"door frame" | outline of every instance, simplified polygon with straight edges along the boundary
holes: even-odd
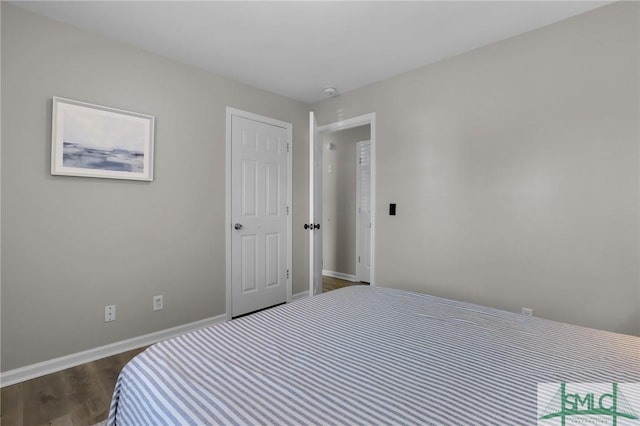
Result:
[[[321,137],[320,140],[311,139],[309,145],[310,157],[309,168],[310,178],[308,194],[309,200],[310,215],[313,215],[313,209],[314,187],[313,183],[314,163],[314,143],[322,143],[322,135],[324,134],[366,125],[370,125],[371,161],[371,179],[370,184],[371,192],[370,196],[371,210],[371,232],[370,255],[371,268],[370,271],[370,286],[375,287],[375,256],[376,190],[376,113],[374,112],[319,126],[318,127],[318,133]],[[309,252],[309,296],[314,296],[313,279],[314,271],[313,266],[314,246],[310,243]],[[309,132],[313,132],[312,128]],[[314,223],[312,219],[310,223]]]
[[[286,302],[290,303],[292,299],[292,279],[293,275],[292,262],[292,223],[293,211],[292,182],[293,178],[292,173],[293,144],[292,135],[293,127],[292,123],[287,122],[230,107],[226,107],[226,114],[225,172],[225,208],[226,280],[226,320],[232,320],[232,253],[231,249],[232,233],[232,206],[231,202],[232,188],[232,155],[232,117],[236,116],[286,129],[288,149],[287,162],[287,204],[288,208],[287,221],[287,268],[289,272],[286,283]]]

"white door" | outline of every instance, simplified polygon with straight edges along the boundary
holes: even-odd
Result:
[[[310,251],[312,254],[310,257],[310,295],[316,295],[322,293],[322,256],[323,250],[322,243],[323,239],[321,226],[322,222],[322,153],[322,142],[315,117],[314,112],[310,112],[310,185],[311,189],[310,202],[310,218],[308,226],[310,227]]]
[[[371,168],[370,141],[365,141],[357,143],[357,180],[356,193],[357,230],[356,234],[357,242],[357,252],[356,275],[357,280],[363,282],[370,282],[371,256],[371,204],[370,200],[371,188]]]
[[[285,302],[287,298],[288,262],[288,208],[287,204],[288,184],[288,160],[289,154],[288,129],[239,116],[231,115],[231,225],[231,257],[232,317],[244,314]]]

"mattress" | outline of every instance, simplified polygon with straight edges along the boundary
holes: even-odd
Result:
[[[537,386],[541,383],[640,383],[640,338],[585,328],[416,293],[387,288],[354,286],[309,298],[193,332],[154,345],[125,365],[117,381],[108,420],[109,425],[209,425],[216,424],[261,425],[345,425],[420,424],[429,425],[516,425],[537,424]]]

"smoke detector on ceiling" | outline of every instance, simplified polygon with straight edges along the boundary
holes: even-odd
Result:
[[[323,89],[324,94],[328,97],[332,97],[337,95],[338,93],[336,88],[332,86],[328,86]]]

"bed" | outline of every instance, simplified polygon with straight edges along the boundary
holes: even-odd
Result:
[[[537,384],[567,382],[640,383],[640,338],[549,321],[481,306],[395,289],[354,285],[193,332],[154,345],[128,363],[117,380],[107,425],[165,425],[257,424],[280,425],[343,424],[508,425],[537,424]]]

